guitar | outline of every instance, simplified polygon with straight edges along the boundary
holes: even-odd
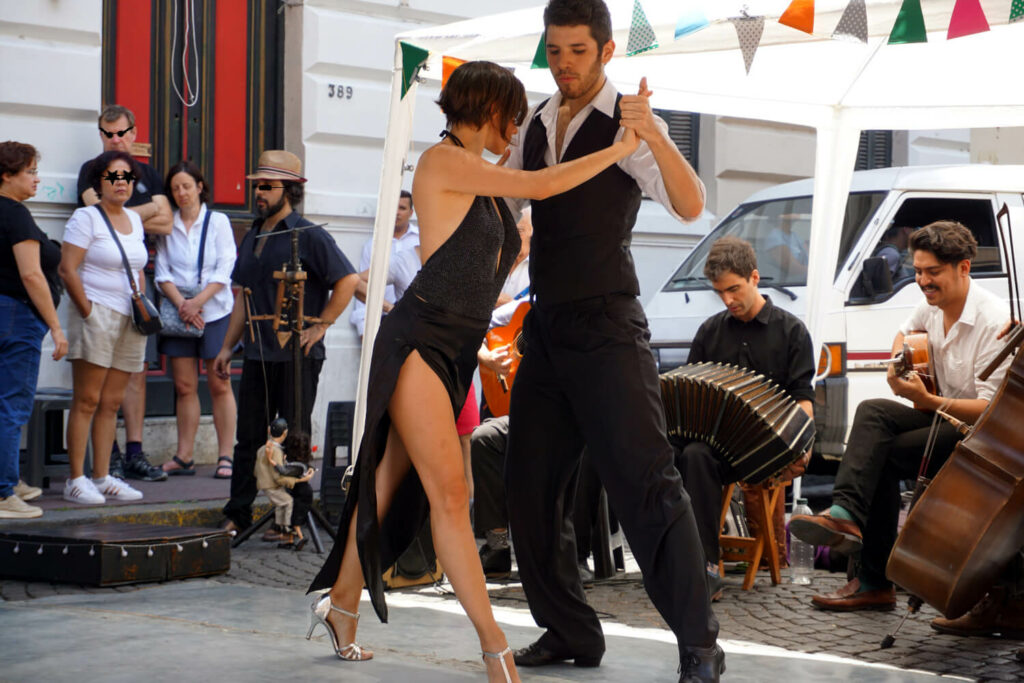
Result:
[[[530,309],[530,302],[522,302],[516,309],[511,319],[507,325],[493,328],[487,332],[485,339],[488,349],[494,349],[503,346],[509,346],[512,363],[507,373],[501,375],[482,365],[479,367],[482,390],[489,410],[496,418],[509,414],[510,392],[524,349],[522,335],[523,320]]]
[[[854,363],[853,367],[861,369],[887,369],[891,364],[897,376],[905,379],[915,372],[921,379],[928,392],[937,395],[941,395],[935,381],[935,373],[931,361],[927,332],[916,331],[904,336],[903,349],[892,358],[886,361],[875,362],[873,361]],[[921,405],[915,404],[915,408],[924,409]]]

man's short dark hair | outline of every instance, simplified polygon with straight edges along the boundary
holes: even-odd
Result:
[[[543,14],[545,31],[549,26],[575,26],[584,25],[588,26],[599,50],[612,38],[612,24],[609,11],[603,0],[550,0]]]
[[[137,184],[140,178],[140,168],[138,164],[132,156],[126,152],[117,150],[103,152],[92,161],[89,171],[88,180],[92,188],[98,196],[102,196],[101,190],[103,177],[106,173],[108,168],[113,162],[118,160],[126,162],[136,179],[135,182]]]
[[[199,202],[206,204],[209,200],[209,188],[200,169],[191,162],[183,160],[173,165],[166,175],[165,184],[168,198],[173,208],[178,208],[171,189],[171,181],[173,177],[180,173],[185,173],[191,176],[199,188]]]
[[[941,263],[957,264],[961,261],[966,260],[973,261],[977,254],[977,242],[974,236],[968,228],[959,222],[948,220],[934,222],[912,233],[909,240],[909,246],[911,251],[923,250],[932,253]]]
[[[726,236],[715,241],[709,251],[704,268],[704,275],[711,281],[717,280],[730,271],[745,279],[749,279],[757,266],[756,254],[751,244],[745,240],[732,236]]]
[[[29,166],[38,159],[39,155],[35,147],[29,144],[10,140],[0,143],[0,177],[4,174],[16,175]]]
[[[412,196],[410,191],[404,190],[400,190],[400,199],[405,198],[409,200],[409,205],[411,210],[413,207],[413,201]]]
[[[291,208],[295,208],[302,203],[304,196],[304,187],[303,183],[291,181],[282,181],[284,197],[288,199],[289,204]]]
[[[504,134],[509,124],[520,125],[525,118],[528,108],[524,85],[509,70],[492,62],[482,61],[470,61],[461,65],[454,70],[436,102],[445,114],[449,128],[459,124],[482,128],[496,113],[502,127],[499,133]]]
[[[127,119],[130,128],[136,124],[134,113],[129,109],[123,106],[116,104],[105,105],[98,118],[98,123],[113,123],[123,116]]]

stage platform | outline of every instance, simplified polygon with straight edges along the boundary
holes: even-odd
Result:
[[[246,682],[296,680],[356,683],[407,681],[422,683],[485,680],[473,630],[456,603],[431,596],[389,594],[391,624],[378,623],[367,600],[363,602],[360,641],[376,650],[375,660],[356,664],[336,659],[321,627],[312,642],[304,641],[311,599],[299,591],[226,584],[210,579],[174,583],[122,593],[56,596],[28,601],[0,603],[0,660],[4,661],[0,679],[13,682],[102,680],[107,682],[174,681],[191,678]],[[550,683],[566,681],[621,682],[676,682],[677,651],[666,631],[633,628],[609,623],[605,625],[608,651],[600,669],[579,669],[566,665],[521,671],[522,680]],[[727,653],[727,681],[938,681],[938,676],[878,666],[831,656],[798,654],[731,641],[722,641]],[[499,607],[495,613],[513,646],[528,644],[540,634],[525,611]]]

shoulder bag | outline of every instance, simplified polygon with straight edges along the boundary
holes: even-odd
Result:
[[[142,335],[151,335],[160,331],[162,324],[157,309],[150,299],[138,290],[135,277],[117,233],[101,205],[95,205],[103,219],[120,252],[123,264],[132,290],[131,301],[131,319],[133,327]]]
[[[204,330],[187,324],[180,317],[177,309],[169,298],[161,295],[159,309],[159,313],[163,326],[160,334],[164,337],[197,338],[203,336]],[[201,282],[205,251],[205,244],[209,223],[213,212],[208,207],[203,223],[199,248],[197,281],[195,286],[177,286],[178,290],[186,300],[193,298],[201,291]]]

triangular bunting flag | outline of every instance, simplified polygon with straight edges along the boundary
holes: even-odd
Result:
[[[442,56],[442,88],[444,88],[447,83],[449,78],[454,70],[459,66],[465,63],[466,60],[462,60],[457,58],[446,56]]]
[[[656,36],[652,27],[648,20],[639,0],[634,1],[630,30],[627,43],[627,56],[632,56],[658,47]]]
[[[921,0],[904,0],[901,7],[889,38],[888,44],[903,44],[927,42],[927,34],[921,6]]]
[[[689,11],[680,17],[675,28],[674,38],[677,40],[685,36],[695,32],[709,25],[710,23],[702,9],[696,8]],[[1023,4],[1024,0],[1020,0]]]
[[[429,51],[401,41],[400,45],[402,53],[402,82],[401,97],[404,98],[419,71],[423,64],[429,56]]]
[[[988,31],[990,28],[979,0],[957,0],[954,7],[947,35],[947,40]]]
[[[1024,19],[1024,0],[1012,0],[1009,21],[1010,23]]]
[[[853,40],[866,43],[868,35],[867,28],[867,17],[865,0],[851,0],[844,11],[832,35],[832,39],[843,40]]]
[[[815,4],[814,0],[793,0],[787,9],[779,19],[779,23],[799,30],[809,34],[813,34],[815,13]]]
[[[546,55],[546,32],[542,32],[531,66],[531,69],[544,68],[549,68],[548,61]]]
[[[746,71],[749,75],[753,60],[763,34],[765,20],[763,16],[757,17],[736,17],[728,20],[735,26],[744,60]]]

